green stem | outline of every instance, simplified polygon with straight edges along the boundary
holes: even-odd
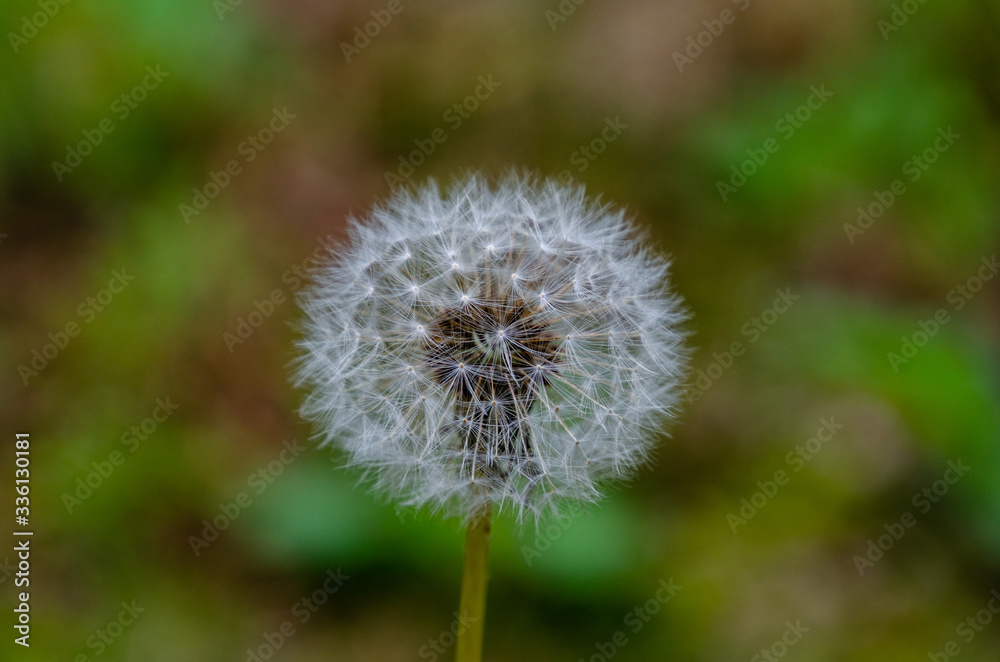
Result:
[[[490,528],[490,508],[487,504],[470,522],[467,529],[456,650],[456,662],[480,662],[482,657],[482,647],[488,575],[488,559]]]

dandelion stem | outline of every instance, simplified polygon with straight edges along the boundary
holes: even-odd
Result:
[[[456,662],[481,662],[482,646],[488,576],[488,560],[490,529],[490,508],[488,503],[470,522],[467,529],[456,648]]]

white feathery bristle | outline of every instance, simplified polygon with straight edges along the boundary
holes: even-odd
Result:
[[[586,199],[583,189],[511,174],[494,186],[474,175],[442,197],[433,181],[415,192],[400,190],[362,222],[351,219],[349,240],[329,263],[317,269],[313,286],[299,298],[306,314],[296,382],[309,391],[300,413],[315,424],[320,438],[347,451],[350,464],[360,467],[379,489],[411,506],[429,506],[467,519],[489,502],[501,509],[512,507],[520,518],[557,512],[561,500],[596,501],[603,480],[626,477],[647,460],[662,422],[674,414],[686,371],[682,306],[666,285],[668,263],[649,249],[622,212]]]

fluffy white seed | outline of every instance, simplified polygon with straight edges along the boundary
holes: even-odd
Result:
[[[602,480],[625,477],[646,460],[664,418],[673,415],[686,367],[680,300],[667,290],[667,261],[648,250],[622,212],[586,199],[583,190],[511,175],[493,187],[476,176],[454,187],[445,198],[432,182],[416,192],[399,191],[363,221],[350,220],[350,238],[333,260],[316,271],[316,282],[300,299],[306,314],[296,382],[309,390],[301,414],[314,422],[321,438],[346,450],[351,464],[362,468],[377,488],[412,506],[429,506],[466,519],[486,502],[515,509],[519,517],[555,511],[562,500],[595,501]]]

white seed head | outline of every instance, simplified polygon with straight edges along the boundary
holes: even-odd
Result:
[[[443,198],[433,182],[415,192],[399,191],[363,221],[350,220],[350,239],[332,262],[317,269],[314,285],[300,299],[307,316],[296,381],[309,391],[301,414],[315,423],[320,437],[346,450],[351,464],[361,468],[377,487],[413,506],[429,506],[466,519],[488,502],[501,509],[513,507],[519,517],[554,511],[562,500],[596,501],[603,480],[626,477],[646,460],[664,419],[674,414],[686,367],[681,301],[667,289],[667,261],[648,250],[622,212],[586,199],[582,189],[510,175],[493,187],[477,176],[462,182]]]

